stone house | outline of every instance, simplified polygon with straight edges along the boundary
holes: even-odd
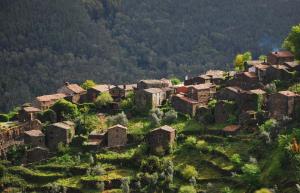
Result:
[[[269,83],[270,82],[274,80],[289,80],[293,79],[293,75],[294,76],[292,71],[290,71],[288,67],[284,65],[271,65],[266,71],[266,79]]]
[[[290,62],[286,62],[282,64],[287,67],[289,70],[290,71],[295,71],[300,72],[300,62],[298,61],[294,61]]]
[[[57,90],[57,93],[62,93],[66,95],[67,96],[66,99],[74,103],[79,103],[81,99],[82,100],[83,100],[83,96],[86,94],[86,90],[85,90],[77,84],[71,84],[67,82],[66,81],[65,85]]]
[[[184,85],[191,85],[202,84],[211,83],[211,81],[212,77],[207,75],[198,75],[200,76],[193,77],[184,81]]]
[[[188,91],[188,86],[185,86],[182,85],[174,87],[175,89],[175,93],[173,94],[180,94],[187,95]]]
[[[125,85],[117,85],[110,89],[109,91],[115,102],[116,101],[120,101],[120,100],[125,98],[129,93],[134,91],[134,88],[138,87],[135,85],[137,84],[131,84],[127,85],[123,84]]]
[[[246,111],[240,114],[239,117],[239,124],[243,126],[256,126],[258,122],[257,116],[257,112],[255,111],[249,110],[251,111]]]
[[[235,101],[238,107],[238,110],[241,112],[249,110],[257,110],[258,104],[258,97],[256,93],[249,91],[244,90],[238,87],[227,87],[223,89],[218,93],[217,98],[218,100],[222,100]]]
[[[107,129],[106,136],[107,134],[107,147],[118,147],[125,146],[127,143],[127,127],[125,127],[121,125],[116,125]]]
[[[148,138],[148,142],[151,150],[156,150],[156,148],[161,147],[165,149],[165,150],[169,149],[169,146],[172,145],[175,141],[176,134],[176,130],[173,128],[169,126],[165,125],[165,126],[160,127],[153,130],[149,133]]]
[[[216,123],[226,123],[230,117],[231,115],[235,115],[237,110],[237,107],[235,102],[233,101],[227,101],[221,100],[216,103],[214,111],[214,118]]]
[[[216,93],[216,87],[215,85],[210,83],[205,83],[207,84],[192,85],[188,87],[188,92],[187,96],[192,99],[199,102],[199,103],[203,105],[207,105],[208,101],[212,98],[213,98],[215,93]]]
[[[223,84],[225,80],[226,73],[224,71],[218,70],[211,70],[207,71],[205,75],[210,77],[211,78],[210,82],[217,85]]]
[[[46,143],[49,149],[52,150],[56,150],[59,143],[63,143],[65,145],[70,144],[74,136],[75,132],[75,125],[73,122],[67,121],[63,121],[65,122],[60,122],[52,124],[46,128]]]
[[[136,90],[135,93],[135,103],[136,105],[139,110],[150,110],[158,107],[162,105],[167,99],[166,92],[159,88],[150,88],[148,89],[140,90]]]
[[[298,100],[300,96],[297,94],[293,92],[289,91],[280,91],[280,92],[270,95],[268,99],[268,105],[269,115],[272,119],[273,118],[280,120],[284,118],[286,116],[292,118],[295,114],[296,101]]]
[[[267,62],[272,65],[277,65],[282,64],[286,62],[291,62],[295,60],[295,58],[293,54],[291,52],[287,51],[274,51],[276,52],[272,52],[267,55]]]
[[[241,72],[243,73],[238,73],[234,76],[235,77],[227,82],[228,86],[237,87],[239,87],[245,90],[247,90],[260,88],[263,86],[259,83],[259,79],[257,75],[253,72]]]
[[[36,98],[35,103],[34,101],[34,106],[35,106],[40,109],[42,110],[46,110],[50,108],[54,103],[61,99],[63,99],[67,97],[67,95],[62,93],[56,93],[58,94],[45,95],[37,97]]]
[[[37,117],[37,115],[40,111],[41,113],[41,110],[37,108],[29,106],[21,106],[23,107],[19,110],[18,115],[18,120],[21,122],[26,122],[35,120]]]
[[[256,74],[259,80],[260,81],[262,82],[266,80],[266,73],[268,69],[269,67],[270,69],[270,65],[264,64],[258,64],[260,65],[256,65],[254,68],[254,71]]]
[[[26,150],[26,162],[28,163],[32,163],[41,161],[47,159],[49,155],[49,150],[47,148],[43,147],[36,147]]]
[[[177,111],[184,114],[188,114],[193,117],[195,116],[197,108],[202,105],[197,101],[189,98],[188,98],[183,95],[178,94],[173,96],[172,95],[171,103],[173,108]]]
[[[88,142],[87,140],[86,146],[87,146],[89,150],[97,151],[99,148],[103,147],[107,144],[106,135],[107,137],[106,133],[105,133],[101,131],[100,131],[95,130],[91,132],[88,137]]]
[[[15,122],[8,122],[6,123],[0,123],[0,157],[4,157],[7,151],[10,147],[15,145],[22,144],[23,142],[24,129],[23,124],[22,124]]]
[[[101,84],[97,85],[93,87],[88,89],[87,92],[87,100],[90,102],[95,102],[95,101],[100,94],[104,92],[109,92],[114,86],[106,84]]]
[[[144,89],[155,88],[162,88],[171,87],[172,85],[171,81],[166,79],[162,79],[158,80],[153,79],[151,80],[142,80],[138,82],[137,87],[138,90]]]
[[[45,146],[45,137],[44,133],[40,130],[28,130],[30,131],[25,131],[24,134],[24,141],[25,145],[28,145],[32,147],[40,146],[43,147]]]

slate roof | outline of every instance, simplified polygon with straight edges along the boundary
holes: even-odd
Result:
[[[162,126],[151,131],[151,132],[155,131],[160,130],[166,131],[171,133],[172,132],[177,131],[175,129],[167,125],[163,125],[165,126]]]
[[[41,130],[28,130],[30,131],[25,131],[24,134],[27,135],[31,136],[32,137],[41,137],[45,136]]]
[[[105,84],[101,84],[97,85],[91,88],[93,89],[100,92],[108,92],[109,90],[110,89],[114,87],[114,86],[109,85]]]
[[[26,112],[31,113],[39,112],[42,111],[38,108],[32,107],[25,107],[22,109]]]
[[[204,90],[212,88],[214,85],[210,83],[207,83],[203,84],[194,85],[188,86],[197,90]]]
[[[143,91],[153,94],[159,93],[164,91],[163,90],[159,88],[147,88],[149,89],[146,89]]]
[[[66,86],[68,89],[77,94],[80,94],[85,92],[85,90],[77,84],[70,84]]]
[[[224,128],[223,129],[224,132],[233,132],[237,131],[242,127],[239,125],[230,125],[228,126],[227,126]]]
[[[45,102],[49,101],[62,99],[66,97],[66,95],[62,93],[56,93],[58,94],[45,95],[37,97],[36,98],[37,100],[41,102]]]
[[[107,129],[108,130],[116,128],[121,128],[127,130],[127,127],[126,127],[122,125],[119,124],[115,125]]]
[[[277,93],[290,97],[292,96],[292,97],[296,96],[300,96],[299,95],[291,91],[285,90],[287,91],[281,91]]]
[[[272,52],[271,54],[279,58],[294,57],[294,55],[289,51],[275,51],[277,52]]]

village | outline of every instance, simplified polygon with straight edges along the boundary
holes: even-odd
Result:
[[[95,113],[101,122],[105,123],[109,116],[123,115],[129,120],[139,115],[152,114],[152,119],[159,117],[159,112],[167,108],[166,114],[172,112],[175,120],[179,115],[187,117],[201,125],[221,125],[221,128],[202,130],[202,134],[215,134],[227,138],[232,138],[240,132],[254,133],[259,130],[259,126],[269,119],[276,120],[280,126],[299,119],[300,111],[300,95],[288,89],[292,85],[299,82],[300,63],[296,61],[293,54],[288,51],[276,51],[268,54],[265,60],[253,60],[244,62],[243,70],[226,72],[219,70],[210,70],[203,74],[193,77],[188,77],[182,82],[175,83],[168,79],[141,80],[135,84],[114,85],[110,84],[97,84],[86,89],[77,84],[66,82],[55,93],[37,97],[34,101],[23,105],[19,108],[15,119],[0,123],[0,156],[3,160],[7,160],[7,155],[12,147],[26,146],[25,151],[19,163],[27,165],[40,163],[52,158],[61,148],[78,143],[78,126],[75,120],[63,115],[52,116],[51,122],[42,120],[40,114],[50,110],[57,111],[52,107],[60,101],[67,101],[76,106],[83,106],[87,104],[95,104],[98,98],[104,93],[108,94],[114,100],[104,105]],[[104,124],[105,126],[87,133],[84,142],[80,143],[85,152],[117,151],[145,142],[149,148],[149,155],[157,155],[162,157],[171,153],[173,145],[180,142],[180,132],[172,125],[172,121],[160,121],[164,124],[154,124],[154,128],[146,132],[141,139],[136,139],[129,130],[128,125],[122,125],[122,121],[115,121],[113,125]],[[122,109],[122,102],[130,97],[133,103],[135,113]],[[289,142],[298,145],[297,138]]]

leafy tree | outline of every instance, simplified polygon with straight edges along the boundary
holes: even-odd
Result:
[[[151,124],[153,127],[157,127],[160,126],[161,122],[161,119],[158,118],[157,114],[153,113],[151,115],[150,113],[150,118]]]
[[[172,85],[179,85],[181,82],[181,80],[175,77],[171,78],[171,81]]]
[[[198,175],[198,173],[195,167],[190,165],[186,165],[182,171],[182,176],[187,180],[191,179],[193,177],[197,177]]]
[[[95,86],[97,84],[92,80],[87,80],[80,86],[86,90],[91,88]]]
[[[292,28],[286,39],[284,40],[283,47],[289,50],[294,53],[296,58],[300,60],[300,24],[297,25],[292,27]]]
[[[101,107],[106,106],[114,101],[113,100],[113,99],[109,92],[102,92],[97,98],[95,103],[98,108],[103,108]]]
[[[195,147],[195,146],[197,142],[197,141],[196,137],[192,136],[190,136],[186,138],[185,141],[185,146],[189,147],[187,148],[191,148]]]
[[[76,134],[87,134],[94,130],[98,130],[102,129],[101,126],[99,118],[95,115],[84,115],[86,114],[79,116],[76,122],[77,127],[76,132]]]
[[[259,58],[260,61],[266,61],[267,60],[267,56],[265,55],[260,55]]]
[[[251,52],[245,52],[244,54],[240,54],[236,55],[234,63],[235,68],[237,71],[241,71],[244,70],[244,63],[247,61],[252,60],[252,56]]]
[[[0,114],[0,122],[8,122],[9,120],[9,116],[6,114]]]
[[[44,122],[48,122],[53,123],[57,122],[57,116],[56,112],[51,109],[47,109],[49,110],[44,111],[42,115],[42,121]]]
[[[125,99],[122,100],[120,104],[122,110],[126,111],[127,113],[127,111],[132,112],[134,107],[134,92],[130,92],[130,94],[129,92]]]
[[[179,193],[197,193],[196,189],[192,186],[181,186],[179,190]]]
[[[234,154],[230,157],[230,161],[232,162],[237,166],[239,166],[241,163],[241,158],[239,154]]]
[[[126,114],[123,112],[120,113],[116,115],[112,116],[111,116],[107,118],[107,123],[110,127],[111,126],[118,124],[125,126],[129,125],[128,124],[128,120]]]
[[[65,120],[70,118],[72,119],[76,118],[77,115],[78,117],[79,112],[76,104],[74,104],[64,99],[62,99],[58,101],[51,107],[52,110],[56,112],[57,116],[57,120],[60,121]]]
[[[176,111],[172,109],[172,110],[169,111],[165,113],[163,120],[165,123],[170,124],[176,121],[178,116],[177,112]]]

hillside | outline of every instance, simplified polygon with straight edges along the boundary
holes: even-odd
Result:
[[[287,34],[291,26],[299,22],[300,16],[297,9],[300,5],[299,1],[268,0],[263,2],[258,0],[241,2],[236,0],[228,0],[224,1],[214,0],[162,1],[156,0],[61,0],[1,0],[0,5],[0,67],[1,71],[0,82],[0,111],[6,111],[15,106],[31,100],[34,96],[54,92],[64,81],[81,82],[86,79],[92,79],[99,83],[104,82],[116,83],[125,82],[129,83],[145,77],[177,76],[181,78],[188,74],[197,74],[209,68],[228,69],[235,54],[249,50],[256,56],[261,53],[280,47],[283,39]]]

